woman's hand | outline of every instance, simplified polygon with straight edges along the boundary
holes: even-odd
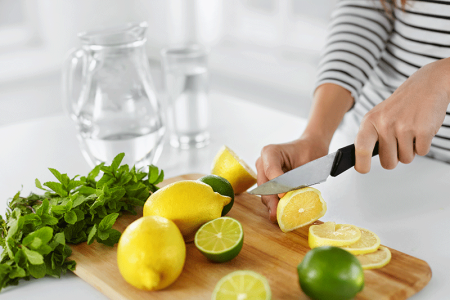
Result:
[[[394,169],[399,161],[406,164],[411,162],[416,154],[423,156],[429,152],[432,139],[436,134],[443,123],[450,100],[450,57],[424,66],[410,77],[389,97],[366,114],[361,123],[355,142],[355,169],[362,174],[370,171],[372,153],[375,143],[379,140],[379,154],[381,165],[386,169]]]
[[[261,155],[256,162],[257,174],[257,183],[260,185],[290,170],[327,154],[332,137],[343,117],[353,104],[353,98],[348,90],[338,85],[330,83],[326,83],[319,86],[315,92],[308,123],[302,135],[299,139],[288,143],[265,146],[262,150]],[[284,195],[279,195],[261,196],[262,202],[268,207],[270,221],[276,222],[276,215],[279,198]]]
[[[329,141],[319,137],[312,138],[303,136],[299,139],[292,142],[281,144],[274,144],[265,146],[262,150],[261,155],[256,161],[257,177],[257,184],[260,185],[292,169],[302,165],[308,162],[328,154]],[[261,197],[262,202],[267,206],[269,213],[269,217],[272,222],[276,222],[277,218],[276,216],[278,201],[284,194],[278,195],[269,195]]]

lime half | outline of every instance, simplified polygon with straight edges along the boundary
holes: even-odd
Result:
[[[197,230],[195,237],[195,244],[198,250],[211,261],[218,262],[226,262],[236,257],[242,249],[244,235],[242,226],[239,221],[229,217],[221,217],[206,223]]]
[[[222,278],[217,284],[213,292],[212,300],[227,300],[231,299],[242,300],[246,299],[259,300],[271,300],[271,291],[270,286],[266,278],[260,274],[253,271],[245,270],[239,270],[231,273]]]

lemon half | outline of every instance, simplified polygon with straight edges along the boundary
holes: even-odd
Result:
[[[308,187],[289,192],[283,197],[279,201],[277,209],[277,220],[281,230],[287,232],[310,224],[317,220],[325,214],[327,207],[325,202],[321,195],[320,191],[312,187]]]
[[[229,148],[227,146],[223,146],[218,152],[215,157],[212,165],[211,174],[217,175],[222,177],[228,180],[232,186],[235,194],[239,194],[245,191],[252,186],[257,182],[256,173],[234,152]]]

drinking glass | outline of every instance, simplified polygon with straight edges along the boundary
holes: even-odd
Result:
[[[161,52],[166,91],[169,99],[168,112],[167,116],[171,127],[171,133],[170,144],[174,147],[185,149],[194,148],[200,148],[206,146],[209,142],[209,130],[208,132],[209,118],[208,91],[209,87],[207,62],[208,58],[208,50],[204,47],[200,45],[188,45],[186,46],[174,47],[163,49]]]

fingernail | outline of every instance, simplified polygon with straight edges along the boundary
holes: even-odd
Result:
[[[269,216],[271,213],[271,209],[269,209]]]

